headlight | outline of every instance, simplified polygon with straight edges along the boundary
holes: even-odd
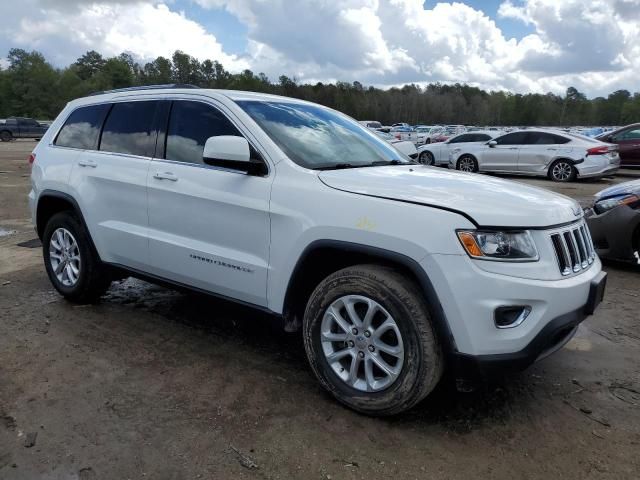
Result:
[[[599,214],[603,213],[616,207],[623,204],[629,205],[632,208],[638,208],[640,205],[640,198],[636,195],[627,195],[624,196],[609,198],[601,200],[595,203],[594,210]]]
[[[467,230],[461,230],[456,232],[466,252],[473,258],[486,260],[505,261],[537,261],[539,258],[537,250],[529,231],[489,231]]]

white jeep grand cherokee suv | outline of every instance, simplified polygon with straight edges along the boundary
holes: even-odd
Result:
[[[301,325],[309,363],[320,381],[339,401],[361,412],[377,415],[395,414],[416,404],[434,389],[446,367],[459,377],[501,368],[521,369],[561,347],[601,300],[606,280],[579,207],[572,199],[516,183],[415,164],[353,119],[328,108],[295,99],[236,91],[222,91],[164,86],[112,91],[73,101],[59,115],[32,154],[32,187],[29,197],[35,227],[42,241],[46,270],[55,288],[70,301],[89,302],[103,294],[113,278],[129,275],[197,290],[256,307],[282,317],[290,330]]]

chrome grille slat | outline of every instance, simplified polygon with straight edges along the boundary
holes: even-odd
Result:
[[[551,234],[550,236],[560,271],[564,277],[573,273],[577,273],[589,267],[595,259],[595,251],[587,225],[583,223]]]

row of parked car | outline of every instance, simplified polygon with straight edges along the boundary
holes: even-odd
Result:
[[[469,172],[487,172],[517,174],[547,177],[554,181],[566,182],[581,178],[603,177],[614,174],[621,167],[640,167],[640,123],[600,133],[595,138],[572,131],[550,128],[541,129],[530,128],[507,131],[494,126],[483,130],[456,125],[441,127],[418,127],[413,129],[407,125],[393,126],[388,134],[382,133],[380,129],[374,128],[377,133],[423,164],[442,166]],[[413,143],[417,148],[414,154],[407,142]],[[371,122],[362,122],[372,129]],[[424,134],[419,140],[417,134]]]

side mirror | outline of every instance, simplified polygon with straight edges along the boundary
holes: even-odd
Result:
[[[236,136],[215,136],[207,139],[203,152],[203,160],[205,164],[243,171],[252,175],[263,175],[267,173],[264,162],[260,159],[256,158],[252,158],[250,145],[244,137]]]
[[[497,141],[493,140],[490,141],[486,144],[491,148],[495,147],[497,145]]]

